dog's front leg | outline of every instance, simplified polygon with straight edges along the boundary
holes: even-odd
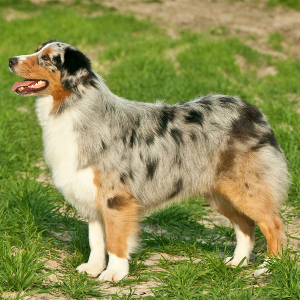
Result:
[[[106,252],[105,245],[105,238],[104,225],[102,219],[95,220],[89,221],[89,243],[91,251],[88,262],[84,263],[77,267],[78,272],[85,272],[90,275],[94,277],[98,276],[105,268],[105,256]]]
[[[136,239],[136,234],[138,230],[138,223],[140,211],[140,206],[137,200],[132,197],[124,197],[119,194],[119,195],[109,198],[105,201],[101,201],[101,211],[105,227],[107,251],[109,255],[109,262],[106,270],[102,272],[99,278],[100,281],[118,281],[125,277],[129,272],[129,255],[132,251],[135,245]]]

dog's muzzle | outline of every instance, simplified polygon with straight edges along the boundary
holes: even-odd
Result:
[[[18,58],[14,57],[10,58],[9,59],[9,67],[11,68],[18,64]]]

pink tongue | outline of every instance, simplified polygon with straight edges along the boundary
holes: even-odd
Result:
[[[23,86],[26,87],[32,84],[33,83],[37,82],[35,81],[25,81],[27,80],[21,82],[17,82],[13,85],[12,90],[12,91],[16,91],[19,87]]]

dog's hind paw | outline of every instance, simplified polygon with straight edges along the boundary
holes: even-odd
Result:
[[[255,270],[253,274],[255,277],[260,275],[268,271],[270,269],[266,267],[268,265],[269,259],[267,259],[263,262],[264,263],[260,265],[257,270]]]
[[[117,282],[124,278],[128,273],[128,271],[123,270],[112,270],[106,269],[108,270],[103,271],[100,276],[98,280],[101,281],[112,281]]]
[[[95,264],[84,263],[82,264],[76,268],[77,271],[82,273],[85,272],[91,276],[94,277],[98,276],[103,270],[105,268]]]

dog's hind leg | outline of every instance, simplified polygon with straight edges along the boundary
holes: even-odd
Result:
[[[243,262],[241,266],[243,267],[247,266],[254,243],[254,221],[245,215],[237,211],[231,204],[231,203],[221,197],[217,200],[219,201],[214,201],[214,208],[220,213],[227,217],[231,222],[235,231],[237,242],[233,257],[228,257],[226,261],[228,265],[237,265],[245,258],[246,258]]]
[[[265,236],[267,240],[267,251],[270,256],[278,256],[278,253],[282,253],[282,249],[286,244],[286,237],[284,231],[284,226],[280,218],[278,213],[276,211],[272,211],[268,214],[264,216],[266,217],[256,219],[259,226],[262,232]],[[254,276],[257,276],[269,270],[266,267],[268,259],[254,272]]]
[[[249,188],[244,189],[242,184],[238,180],[234,180],[227,178],[220,181],[218,188],[219,193],[232,204],[235,209],[248,217],[248,220],[252,220],[256,222],[261,229],[267,240],[267,247],[268,253],[272,256],[278,255],[282,250],[286,243],[286,238],[283,224],[279,216],[277,206],[272,199],[272,195],[264,184],[263,182],[252,184],[248,184]],[[239,240],[238,233],[235,227],[237,238]]]
[[[247,183],[248,187],[245,189],[240,181],[227,178],[219,182],[218,190],[222,196],[230,202],[234,208],[256,222],[267,239],[267,248],[268,252],[271,256],[275,256],[282,251],[282,247],[286,244],[286,238],[283,224],[279,216],[279,208],[274,200],[275,196],[271,193],[267,186],[263,182]]]
[[[105,246],[105,238],[104,225],[102,220],[91,220],[88,222],[89,226],[89,243],[91,251],[88,262],[84,263],[77,267],[77,271],[81,272],[85,272],[90,275],[94,277],[98,276],[105,268],[105,253],[106,255]]]
[[[286,238],[283,224],[279,216],[280,205],[286,196],[287,192],[288,178],[288,173],[285,159],[271,132],[265,139],[262,139],[256,146],[244,151],[247,145],[243,139],[243,143],[236,141],[235,145],[233,141],[229,146],[220,156],[216,174],[217,176],[215,188],[215,192],[229,203],[237,211],[257,223],[264,235],[267,241],[267,247],[268,253],[272,256],[278,255],[282,250],[286,243]]]

